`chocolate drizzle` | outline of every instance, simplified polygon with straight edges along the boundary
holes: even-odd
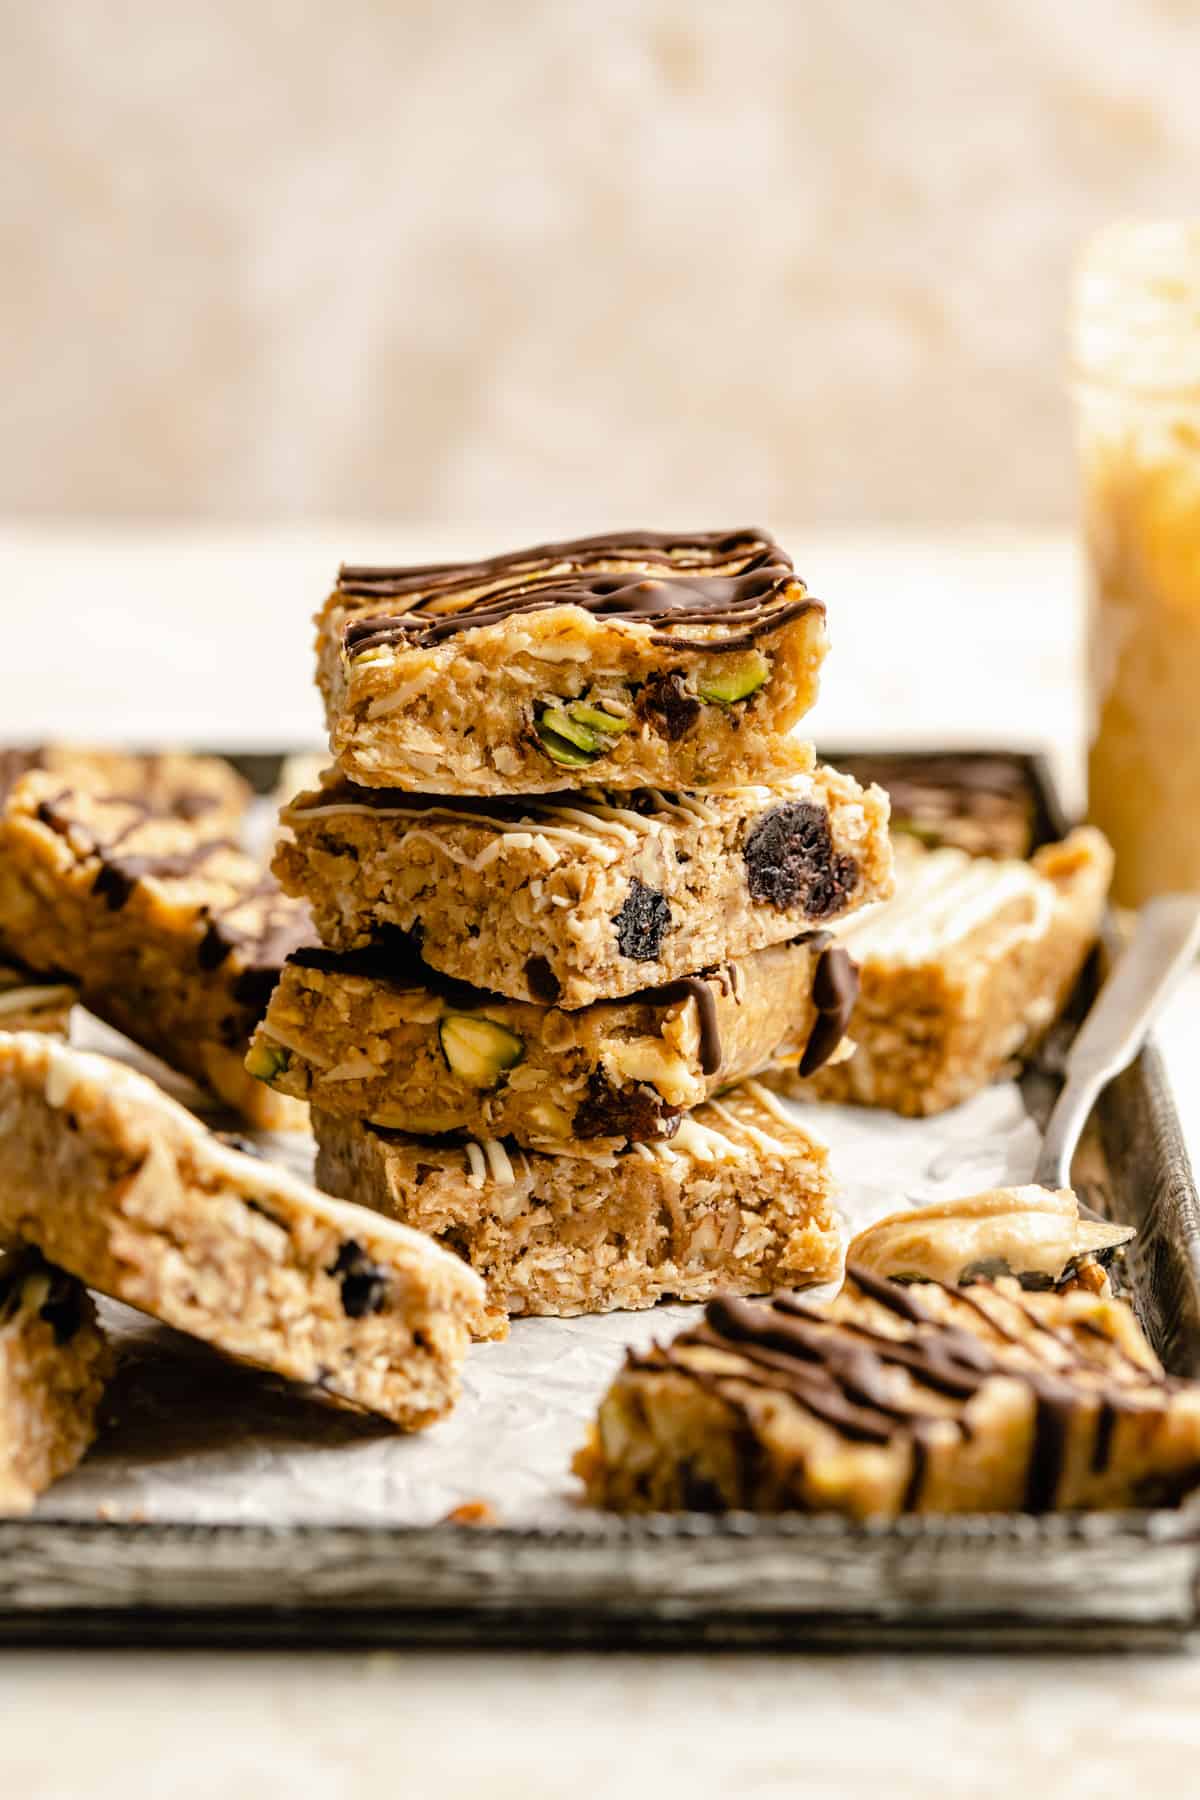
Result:
[[[147,878],[162,880],[179,880],[195,874],[219,851],[238,850],[239,846],[230,838],[217,838],[197,843],[184,851],[168,854],[115,854],[112,843],[105,845],[94,841],[94,852],[100,864],[92,889],[93,893],[105,900],[110,911],[118,911],[126,904],[140,882]]]
[[[536,1004],[540,1002],[515,1002],[435,970],[423,961],[414,941],[407,934],[396,932],[386,941],[355,951],[335,952],[313,944],[291,951],[286,960],[296,967],[333,975],[354,976],[384,982],[401,991],[427,990],[448,1001],[458,1011],[478,1010],[489,1005]],[[722,986],[727,993],[736,993],[735,981],[728,965],[636,992],[622,999],[597,1003],[604,1005],[667,1008],[692,999],[696,1002],[700,1032],[699,1052],[701,1069],[707,1076],[718,1073],[723,1060],[715,986]]]
[[[722,654],[748,649],[764,636],[813,611],[823,611],[822,603],[803,593],[789,558],[767,534],[749,530],[689,536],[635,532],[542,545],[468,565],[433,565],[405,569],[346,565],[340,570],[337,593],[356,600],[404,600],[406,610],[390,612],[359,611],[342,626],[343,649],[351,660],[383,646],[432,647],[463,631],[499,624],[514,617],[566,606],[578,607],[594,616],[660,627],[685,625],[723,628],[729,635],[712,638],[681,636],[657,629],[650,640],[659,648]],[[615,570],[602,566],[614,562],[633,566]]]
[[[699,1027],[699,1053],[701,1070],[707,1076],[718,1074],[723,1062],[723,1049],[720,1035],[719,1018],[715,985],[721,984],[727,993],[732,992],[732,980],[726,968],[700,974],[681,977],[664,984],[630,995],[626,1004],[640,1004],[664,1008],[691,1000],[696,1004]]]
[[[809,1077],[822,1067],[836,1051],[846,1033],[858,996],[860,984],[860,969],[843,946],[831,944],[821,950],[814,972],[812,998],[817,1015],[798,1065],[798,1074],[803,1078]]]
[[[720,1297],[707,1305],[703,1324],[667,1345],[628,1358],[631,1369],[671,1369],[714,1391],[752,1423],[731,1384],[782,1391],[848,1441],[884,1446],[906,1435],[912,1458],[903,1508],[918,1508],[927,1479],[932,1430],[950,1425],[966,1438],[969,1428],[960,1412],[930,1410],[897,1385],[894,1371],[904,1370],[915,1386],[964,1406],[992,1379],[1022,1381],[1034,1396],[1033,1434],[1027,1461],[1024,1507],[1037,1514],[1057,1506],[1075,1419],[1095,1415],[1090,1467],[1099,1474],[1109,1466],[1118,1416],[1162,1401],[1174,1384],[1135,1363],[1099,1329],[1094,1333],[1130,1372],[1130,1383],[1119,1385],[1104,1362],[1083,1356],[1070,1334],[1045,1323],[1030,1306],[1012,1294],[1002,1296],[1030,1329],[1028,1337],[1009,1330],[975,1294],[939,1283],[900,1284],[850,1264],[846,1282],[909,1328],[898,1336],[855,1319],[830,1317],[787,1293],[767,1303]],[[972,1330],[938,1318],[916,1296],[919,1284],[936,1289],[978,1314],[991,1333],[1020,1350],[1020,1356],[999,1353]],[[727,1372],[698,1367],[679,1351],[701,1347],[737,1355],[742,1366]],[[1051,1339],[1068,1355],[1060,1362],[1038,1365],[1038,1336]]]

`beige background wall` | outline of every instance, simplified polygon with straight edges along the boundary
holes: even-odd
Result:
[[[1068,421],[1062,378],[1061,314],[1073,245],[1110,215],[1196,209],[1200,182],[1200,7],[1182,0],[453,0],[441,5],[382,0],[9,0],[1,9],[6,147],[0,195],[0,512],[250,519],[354,514],[430,520],[697,521],[760,515],[799,520],[1059,519],[1072,504]]]

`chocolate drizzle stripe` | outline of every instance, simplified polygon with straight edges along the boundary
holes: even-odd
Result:
[[[800,1078],[806,1078],[817,1072],[836,1051],[848,1029],[860,988],[860,968],[843,946],[832,945],[821,950],[814,972],[812,996],[816,1017],[797,1068]]]
[[[374,598],[418,594],[445,594],[469,590],[500,579],[541,572],[583,570],[605,561],[626,561],[685,572],[702,571],[718,564],[768,551],[784,556],[769,534],[750,528],[735,531],[672,534],[646,531],[633,531],[549,542],[471,562],[401,566],[341,565],[337,591],[351,597]]]
[[[767,1303],[717,1298],[706,1307],[704,1324],[646,1358],[629,1357],[630,1368],[667,1367],[698,1381],[746,1412],[730,1383],[780,1390],[850,1441],[887,1444],[902,1432],[909,1440],[912,1460],[902,1504],[907,1511],[920,1505],[928,1478],[931,1429],[941,1420],[970,1438],[963,1411],[931,1411],[898,1396],[889,1370],[903,1370],[913,1382],[964,1406],[989,1380],[1003,1378],[1024,1383],[1034,1400],[1033,1429],[1027,1458],[1024,1507],[1040,1513],[1057,1505],[1070,1446],[1072,1422],[1096,1410],[1090,1467],[1098,1473],[1108,1466],[1118,1416],[1160,1404],[1170,1385],[1125,1357],[1137,1384],[1116,1385],[1106,1364],[1082,1355],[1069,1335],[1045,1323],[1025,1302],[1014,1302],[1032,1332],[1054,1341],[1069,1354],[1062,1366],[1031,1364],[999,1355],[975,1333],[932,1314],[906,1284],[892,1282],[851,1264],[846,1281],[912,1329],[897,1336],[857,1320],[834,1319],[786,1293]],[[927,1285],[975,1313],[1001,1341],[1037,1356],[1027,1339],[1013,1334],[969,1292],[933,1281]],[[730,1371],[698,1370],[680,1352],[692,1346],[736,1355],[740,1366]]]
[[[711,639],[674,636],[660,629],[651,638],[657,647],[722,655],[744,649],[810,612],[824,610],[821,602],[801,592],[790,560],[772,540],[756,532],[696,541],[693,556],[666,554],[672,539],[655,540],[652,534],[629,534],[637,543],[620,539],[586,540],[524,552],[455,570],[442,564],[425,570],[342,569],[338,591],[354,599],[406,599],[406,610],[388,613],[359,611],[342,625],[342,646],[351,660],[384,646],[432,647],[456,634],[557,607],[574,606],[599,617],[660,627],[687,622],[696,627],[724,627],[734,635]],[[615,572],[595,566],[607,562],[627,562],[633,566]]]
[[[724,1059],[720,1030],[718,1006],[713,977],[707,974],[681,977],[654,988],[642,990],[629,996],[625,1004],[638,1004],[664,1008],[689,1000],[695,1001],[699,1027],[699,1054],[701,1070],[707,1077],[719,1073]],[[725,992],[731,992],[726,983]]]
[[[220,906],[202,905],[197,909],[206,926],[196,950],[199,969],[212,973],[236,953],[233,998],[260,1018],[286,957],[314,939],[306,908],[283,895],[273,877],[261,874],[236,841],[228,837],[203,838],[178,851],[155,853],[120,852],[120,847],[145,825],[169,817],[151,803],[133,795],[98,796],[101,802],[132,808],[135,816],[105,840],[63,808],[74,796],[68,786],[35,808],[38,821],[69,840],[80,857],[94,858],[98,866],[90,890],[112,912],[123,910],[142,882],[149,880],[169,882],[203,874],[206,864],[220,852],[235,854],[247,877],[239,887],[239,875],[220,876],[221,884],[233,890],[233,897]],[[267,902],[253,925],[238,925],[237,914],[255,902]]]

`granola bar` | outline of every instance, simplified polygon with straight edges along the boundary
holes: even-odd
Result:
[[[460,1253],[485,1279],[496,1313],[568,1315],[648,1307],[666,1297],[698,1301],[720,1290],[756,1293],[828,1279],[838,1268],[841,1241],[824,1146],[794,1122],[755,1082],[743,1082],[719,1100],[711,1100],[685,1117],[671,1141],[632,1145],[623,1151],[592,1155],[541,1155],[498,1140],[421,1140],[315,1110],[318,1182],[326,1189],[400,1219]]]
[[[454,1402],[469,1334],[485,1330],[482,1285],[466,1265],[419,1234],[365,1209],[339,1204],[278,1166],[225,1144],[153,1083],[121,1064],[30,1034],[0,1035],[0,1234],[29,1242],[82,1281],[228,1353],[415,1430],[443,1415]]]
[[[83,1001],[98,1016],[222,1096],[252,1123],[273,1129],[303,1123],[303,1112],[247,1075],[243,1064],[251,1033],[263,1012],[286,954],[312,938],[306,908],[280,893],[273,879],[223,831],[213,832],[206,814],[195,822],[155,810],[140,794],[117,795],[107,788],[65,785],[60,774],[36,770],[17,779],[0,817],[0,938],[34,968],[64,972],[79,984]]]
[[[81,783],[118,796],[131,797],[147,810],[217,830],[236,828],[254,799],[249,785],[224,758],[169,751],[145,754],[59,742],[37,746],[0,749],[0,802],[23,775],[38,769],[60,777],[59,786]]]
[[[895,898],[835,928],[835,935],[861,966],[861,990],[849,1027],[856,1044],[855,1055],[805,1081],[796,1069],[771,1072],[764,1079],[786,1095],[879,1106],[912,1116],[935,1114],[967,1098],[1031,1052],[1062,1009],[1099,934],[1112,865],[1111,851],[1099,832],[1085,828],[1037,851],[1029,862],[971,857],[959,849],[897,851]]]
[[[68,1034],[71,1010],[78,996],[76,987],[72,983],[38,973],[10,960],[0,960],[0,1031],[34,1030],[45,1031],[64,1036]]]
[[[571,1008],[629,995],[795,936],[891,891],[891,860],[885,796],[827,767],[779,785],[702,795],[649,790],[617,795],[594,790],[539,799],[457,801],[364,789],[333,779],[284,810],[285,837],[272,864],[286,892],[309,900],[321,941],[335,950],[363,949],[393,929],[415,934],[430,966],[496,994]]]
[[[615,787],[723,788],[776,778],[809,763],[811,754],[783,736],[811,708],[826,647],[824,606],[809,595],[782,549],[762,531],[695,534],[634,532],[541,545],[478,562],[403,568],[345,566],[318,620],[318,671],[333,751],[344,774],[363,785],[471,795],[552,792],[584,782]]]
[[[877,783],[890,795],[892,831],[931,848],[954,846],[973,854],[1004,858],[1028,858],[1034,846],[1035,802],[1026,767],[1017,759],[966,752],[957,754],[885,753],[850,755],[838,764],[863,784]]]
[[[1087,1291],[1028,1293],[1008,1278],[959,1288],[928,1281],[901,1285],[850,1264],[843,1292],[825,1308],[784,1293],[763,1304],[723,1296],[707,1306],[703,1325],[643,1354],[631,1354],[601,1404],[596,1429],[574,1463],[592,1504],[623,1511],[748,1509],[839,1513],[858,1519],[902,1514],[1113,1508],[1173,1502],[1200,1483],[1200,1385],[1166,1378],[1127,1304]]]
[[[81,1283],[46,1262],[36,1250],[29,1248],[0,1254],[0,1515],[27,1513],[40,1493],[80,1462],[95,1437],[97,1408],[110,1370],[110,1352],[96,1320],[94,1305]]]
[[[810,1069],[836,1054],[857,990],[855,966],[826,933],[816,933],[632,996],[571,1011],[501,998],[438,975],[414,955],[404,961],[379,950],[344,953],[302,949],[289,958],[247,1058],[247,1068],[277,1090],[330,1112],[418,1134],[463,1131],[477,1137],[512,1137],[523,1146],[553,1152],[579,1139],[611,1147],[673,1137],[684,1112],[794,1046]]]

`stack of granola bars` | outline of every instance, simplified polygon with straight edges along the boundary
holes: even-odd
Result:
[[[824,928],[891,889],[886,797],[825,766],[790,731],[813,703],[826,642],[824,610],[768,535],[750,531],[688,537],[640,533],[546,545],[472,564],[344,569],[319,618],[319,674],[336,766],[285,810],[275,870],[286,892],[309,902],[322,944],[288,959],[246,1066],[279,1092],[311,1102],[321,1186],[420,1228],[464,1256],[486,1280],[494,1314],[585,1312],[799,1285],[834,1273],[839,1244],[825,1151],[752,1077],[782,1057],[810,1073],[837,1052],[854,997],[853,965]]]

